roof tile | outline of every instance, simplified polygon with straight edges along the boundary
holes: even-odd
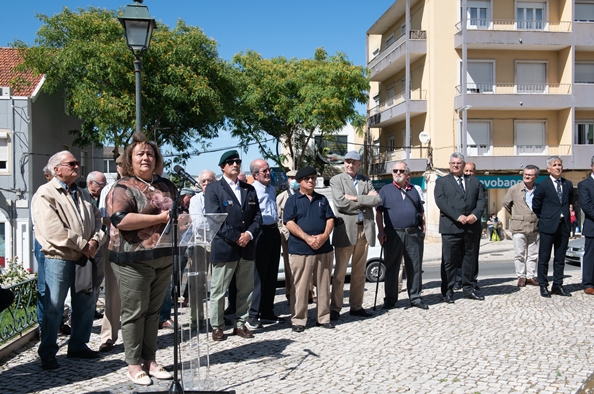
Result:
[[[31,71],[21,72],[14,71],[14,68],[22,62],[22,59],[17,49],[15,48],[0,47],[0,86],[7,86],[11,87],[12,93],[13,96],[26,97],[31,97],[33,93],[42,79],[42,75],[35,73]],[[17,79],[21,81],[20,83],[14,83]]]

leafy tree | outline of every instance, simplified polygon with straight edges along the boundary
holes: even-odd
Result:
[[[45,89],[51,93],[63,88],[65,93],[67,112],[83,120],[81,130],[75,130],[77,145],[115,145],[117,149],[128,144],[135,130],[135,77],[133,69],[134,56],[126,45],[123,28],[117,19],[118,12],[92,7],[74,12],[64,6],[62,12],[51,17],[41,14],[36,16],[43,22],[33,46],[28,48],[21,41],[14,44],[22,48],[25,67],[46,75]],[[182,155],[175,161],[184,161],[192,154],[187,148],[195,143],[208,144],[207,140],[216,137],[218,128],[222,126],[235,100],[235,71],[231,64],[219,59],[215,41],[207,38],[199,28],[188,26],[180,19],[173,30],[160,22],[154,31],[149,50],[143,55],[142,90],[142,127],[150,138],[162,144],[169,144]]]
[[[328,140],[350,121],[360,130],[365,119],[355,109],[355,103],[366,103],[369,83],[364,67],[353,65],[342,52],[329,57],[323,48],[317,48],[313,59],[287,59],[283,57],[264,59],[258,53],[251,51],[235,55],[233,59],[234,66],[240,71],[239,82],[241,86],[240,101],[232,120],[233,135],[239,137],[246,147],[248,143],[256,142],[262,155],[281,166],[290,157],[297,168],[314,163],[316,152],[306,148],[317,134]],[[287,154],[281,153],[281,144],[287,149]],[[272,145],[267,144],[272,139]]]

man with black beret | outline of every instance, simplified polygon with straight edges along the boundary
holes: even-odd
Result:
[[[286,201],[283,217],[283,221],[290,232],[288,243],[290,268],[294,287],[295,297],[291,297],[292,325],[292,330],[299,333],[304,331],[307,322],[309,285],[312,274],[316,276],[318,301],[317,306],[317,325],[326,328],[335,328],[330,322],[330,279],[333,257],[333,248],[330,242],[329,237],[334,227],[334,214],[326,197],[314,191],[317,177],[315,169],[308,166],[299,170],[295,177],[301,187]]]
[[[253,186],[238,180],[242,162],[237,151],[233,150],[224,153],[220,158],[219,165],[223,173],[221,180],[210,184],[204,193],[206,213],[227,213],[226,219],[212,241],[210,259],[212,266],[212,276],[210,300],[210,314],[211,324],[213,328],[212,337],[214,341],[221,341],[226,339],[223,329],[224,325],[223,317],[225,294],[234,273],[236,274],[236,302],[235,325],[233,333],[244,338],[250,338],[254,336],[245,324],[248,317],[248,311],[251,303],[254,281],[254,267],[255,241],[260,232],[262,221],[260,208],[256,191]]]

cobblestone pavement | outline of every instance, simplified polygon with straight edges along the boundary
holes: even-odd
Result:
[[[423,297],[431,309],[410,308],[405,291],[395,310],[384,311],[378,307],[372,318],[364,319],[349,316],[347,304],[334,331],[315,327],[315,309],[311,304],[307,330],[300,334],[291,331],[289,322],[268,326],[255,332],[255,338],[250,340],[231,335],[223,342],[210,343],[210,377],[214,389],[234,390],[238,393],[514,393],[575,393],[594,370],[592,364],[594,337],[592,298],[582,293],[579,275],[566,277],[565,284],[574,297],[541,298],[537,287],[517,288],[511,256],[511,240],[495,244],[483,242],[481,259],[486,265],[491,252],[510,261],[509,275],[490,278],[479,278],[486,301],[465,300],[457,292],[455,305],[442,303],[438,281],[424,282]],[[126,379],[121,338],[113,351],[94,361],[66,359],[65,337],[60,337],[61,348],[57,358],[62,368],[56,371],[42,371],[36,352],[38,343],[33,342],[2,363],[0,377],[0,393],[113,393],[166,391],[171,382],[154,380],[154,385],[147,387],[135,386]],[[172,330],[160,330],[157,360],[172,371]],[[287,317],[290,311],[282,289],[278,289],[276,301],[276,312]],[[426,245],[426,265],[438,263],[439,245]],[[370,310],[374,303],[375,284],[367,283],[364,306]],[[95,320],[90,348],[99,348],[100,320]],[[378,305],[382,304],[383,287],[380,283]],[[181,309],[181,320],[188,316],[189,310]]]

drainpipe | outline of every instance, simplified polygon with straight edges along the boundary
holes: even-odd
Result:
[[[410,100],[410,51],[410,0],[406,0],[405,25],[406,60],[405,69],[405,128],[405,158],[408,164],[410,160],[411,150],[411,141],[410,118],[409,104]]]
[[[467,0],[462,0],[462,72],[461,91],[462,97],[462,108],[466,108],[467,104],[467,11]],[[460,138],[459,143],[461,152],[466,156],[467,128],[467,110],[462,110],[462,130],[460,130]]]

